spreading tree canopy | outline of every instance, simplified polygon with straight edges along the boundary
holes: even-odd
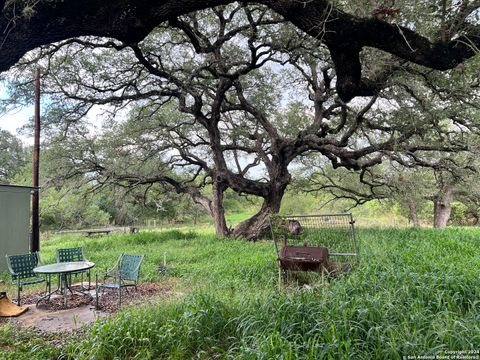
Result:
[[[337,75],[336,85],[340,98],[347,101],[356,96],[374,95],[385,78],[377,74],[370,76],[362,71],[361,52],[366,48],[375,48],[407,61],[438,70],[452,69],[475,55],[480,44],[479,0],[449,1],[397,1],[395,7],[388,7],[375,1],[277,0],[260,0],[248,2],[265,5],[306,33],[326,45],[331,55]],[[2,0],[2,16],[0,20],[0,71],[7,70],[19,60],[26,52],[39,46],[81,36],[92,36],[113,38],[129,45],[137,44],[147,37],[159,24],[167,22],[174,24],[179,16],[202,9],[233,3],[225,0],[194,1],[190,0],[32,0]]]

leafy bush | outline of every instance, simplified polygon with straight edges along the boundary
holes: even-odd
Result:
[[[110,215],[106,212],[100,209],[98,205],[92,203],[80,193],[73,191],[74,192],[64,194],[52,188],[41,193],[41,198],[42,202],[41,207],[41,221],[43,229],[79,229],[94,226],[100,226],[109,224],[110,219]]]

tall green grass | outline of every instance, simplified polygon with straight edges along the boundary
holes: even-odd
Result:
[[[91,240],[92,259],[112,260],[112,253],[124,251],[146,252],[145,278],[159,279],[155,267],[165,251],[169,252],[181,289],[189,295],[182,299],[171,300],[148,308],[126,310],[115,317],[95,323],[81,341],[74,339],[55,354],[72,359],[188,359],[192,358],[261,359],[398,359],[410,355],[436,355],[448,350],[480,350],[480,231],[476,229],[449,228],[444,230],[426,229],[359,229],[360,264],[352,273],[322,285],[320,279],[307,288],[292,285],[278,291],[274,251],[272,242],[252,243],[216,238],[206,233],[151,234],[142,238],[142,234]],[[49,246],[53,247],[68,240],[54,240]]]

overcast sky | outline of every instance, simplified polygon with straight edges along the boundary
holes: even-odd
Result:
[[[21,127],[26,124],[29,118],[33,116],[33,108],[27,108],[20,111],[16,111],[2,116],[0,116],[0,128],[6,130],[7,130],[13,134],[17,134],[17,129]]]
[[[34,110],[33,105],[28,107],[27,107],[20,110],[12,111],[6,114],[0,116],[0,129],[9,131],[11,133],[18,136],[25,145],[29,145],[33,144],[33,137],[28,136],[24,135],[19,135],[17,130],[26,124],[30,118],[34,116]],[[4,99],[8,97],[8,93],[4,84],[0,82],[0,99]]]
[[[17,129],[21,127],[26,124],[29,118],[33,116],[33,106],[18,111],[14,111],[6,114],[0,117],[0,129],[7,130],[13,134],[17,134]],[[5,86],[0,81],[0,99],[5,99],[8,95]]]

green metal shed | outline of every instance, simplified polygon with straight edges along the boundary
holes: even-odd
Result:
[[[4,185],[0,185],[0,271],[5,271],[8,269],[6,264],[5,255],[28,253],[30,244],[30,227],[31,213],[30,209],[31,203],[31,193],[34,188],[24,186]]]

